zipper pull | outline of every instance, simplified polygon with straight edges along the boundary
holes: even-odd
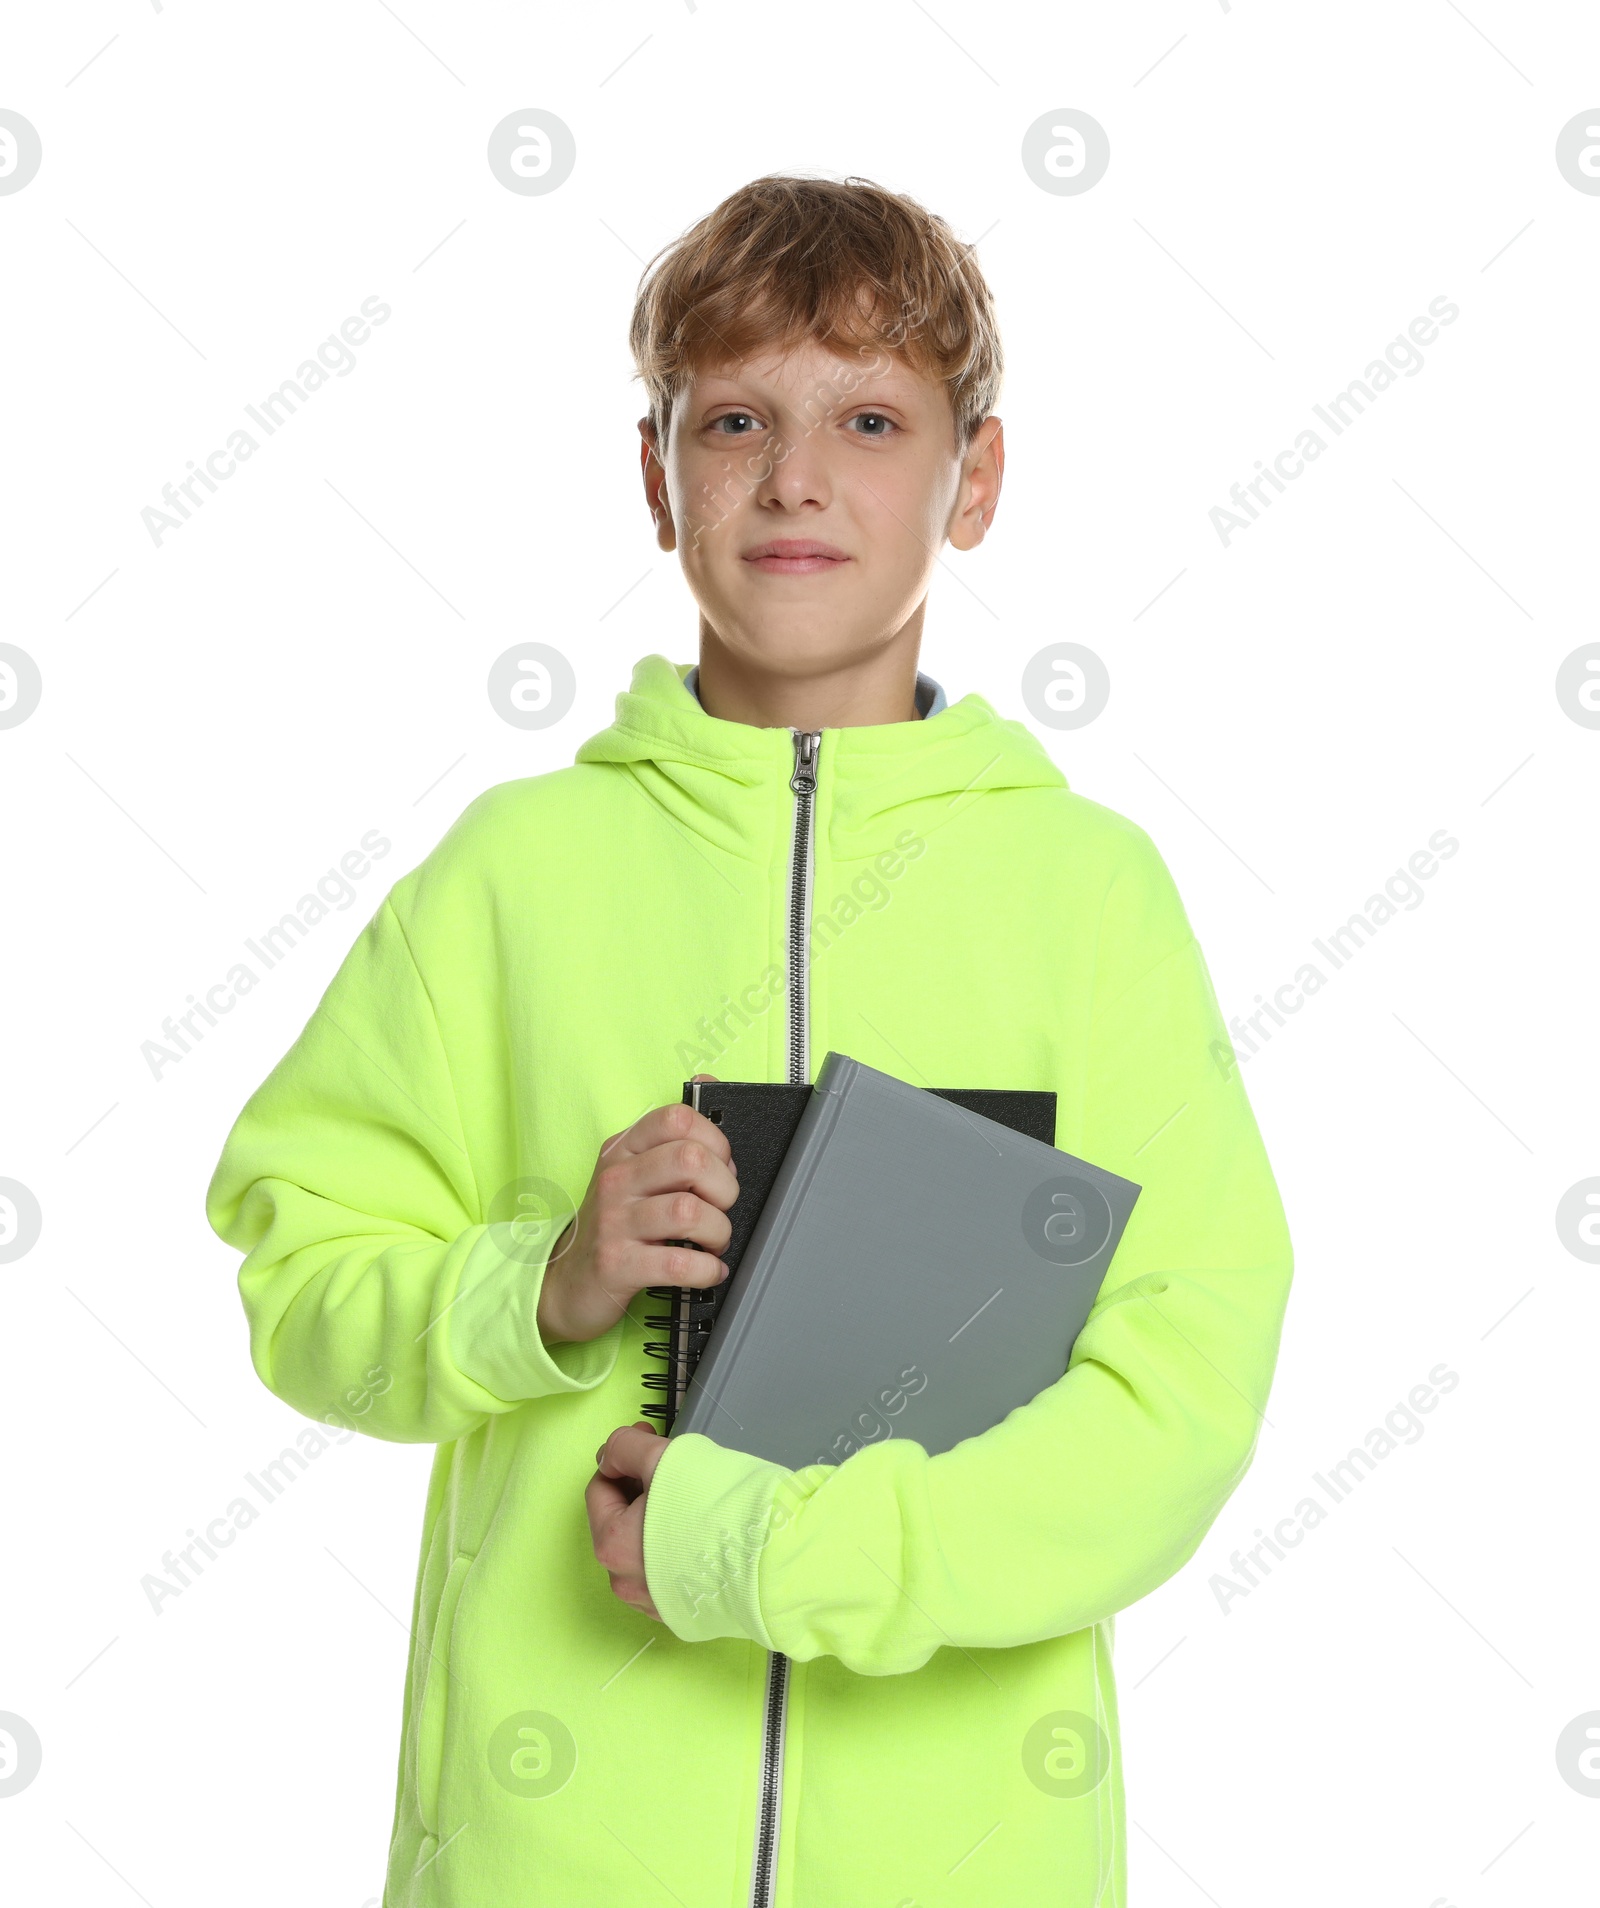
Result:
[[[821,731],[795,731],[793,733],[794,741],[795,767],[788,786],[797,794],[814,793],[816,785],[816,764]]]

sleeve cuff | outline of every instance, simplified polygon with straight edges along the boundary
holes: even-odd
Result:
[[[620,1351],[623,1320],[594,1340],[545,1345],[537,1325],[537,1311],[550,1251],[562,1227],[551,1224],[541,1240],[518,1240],[505,1225],[487,1225],[468,1252],[443,1323],[452,1360],[464,1376],[507,1405],[552,1394],[593,1390],[609,1377]]]
[[[650,1484],[643,1534],[646,1585],[663,1623],[682,1640],[696,1642],[740,1637],[774,1650],[759,1604],[759,1562],[766,1543],[796,1514],[793,1493],[786,1488],[796,1474],[782,1466],[726,1447],[698,1433],[681,1433],[671,1438]]]

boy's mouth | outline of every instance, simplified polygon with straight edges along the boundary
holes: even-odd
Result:
[[[757,546],[746,554],[743,560],[764,571],[776,574],[807,574],[836,568],[851,560],[844,552],[829,544],[807,539],[776,539]]]

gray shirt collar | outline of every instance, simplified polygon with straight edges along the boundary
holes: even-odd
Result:
[[[920,719],[926,719],[941,712],[948,706],[944,690],[940,684],[928,675],[919,671],[916,678],[915,701]],[[684,680],[685,686],[698,702],[698,665],[696,664]]]

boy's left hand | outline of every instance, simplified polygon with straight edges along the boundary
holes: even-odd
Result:
[[[615,1595],[656,1621],[662,1621],[646,1586],[643,1551],[643,1529],[650,1482],[668,1443],[646,1420],[616,1429],[597,1453],[598,1470],[586,1488],[585,1499],[596,1560],[606,1569]]]

